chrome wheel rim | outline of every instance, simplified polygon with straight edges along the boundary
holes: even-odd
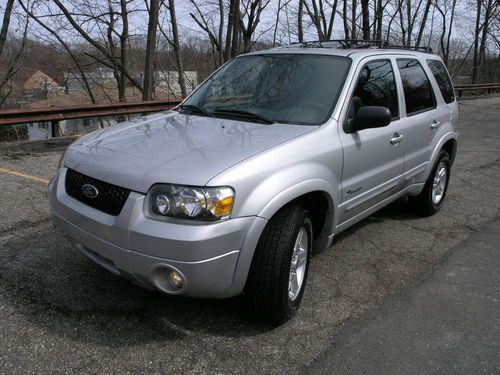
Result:
[[[299,232],[296,239],[293,250],[290,267],[288,294],[290,301],[294,301],[300,293],[302,286],[304,280],[307,262],[309,242],[306,228],[302,227]]]
[[[436,170],[433,182],[432,195],[432,200],[435,205],[439,204],[442,200],[444,195],[445,190],[448,176],[447,175],[447,170],[445,162],[440,162]]]

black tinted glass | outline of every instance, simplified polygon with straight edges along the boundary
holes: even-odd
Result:
[[[399,116],[396,86],[394,75],[390,61],[386,60],[372,61],[364,66],[360,74],[354,94],[353,102],[356,110],[360,107],[365,106],[382,106],[390,109],[393,117]]]
[[[407,114],[411,114],[431,109],[435,107],[435,99],[433,90],[430,82],[422,67],[418,61],[414,59],[397,59],[403,85],[406,107]]]
[[[433,75],[437,82],[444,100],[446,103],[450,103],[455,100],[454,89],[445,66],[441,61],[437,60],[427,60],[427,63]]]
[[[222,116],[223,110],[228,117],[230,112],[243,111],[250,112],[276,122],[302,124],[320,124],[327,120],[337,100],[344,83],[351,60],[341,57],[320,55],[280,54],[270,54],[268,55],[252,55],[235,58],[219,70],[198,89],[192,95],[184,104],[198,107],[207,113],[211,113],[215,116]]]

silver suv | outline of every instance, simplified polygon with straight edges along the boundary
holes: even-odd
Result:
[[[281,323],[292,317],[299,307],[304,292],[311,255],[327,248],[335,235],[402,196],[409,196],[409,205],[418,215],[432,215],[442,207],[457,146],[458,107],[446,68],[438,55],[407,49],[381,48],[344,48],[344,43],[298,45],[247,54],[233,59],[214,73],[174,110],[155,114],[91,133],[74,142],[63,157],[57,174],[49,184],[51,214],[54,222],[79,250],[99,265],[144,287],[159,289],[168,294],[207,298],[226,298],[243,293],[257,315],[268,322]]]

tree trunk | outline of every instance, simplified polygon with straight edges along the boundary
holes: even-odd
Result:
[[[304,0],[299,0],[298,11],[298,17],[297,21],[298,27],[298,39],[299,43],[303,43],[304,42],[303,25],[303,16]]]
[[[423,18],[420,26],[419,31],[416,42],[416,47],[420,46],[421,41],[425,28],[429,12],[432,1],[433,0],[427,0],[426,5],[424,11]]]
[[[2,53],[7,36],[12,11],[14,2],[14,0],[8,0],[5,8],[3,18],[2,27],[0,31],[0,55],[1,57]]]
[[[226,34],[226,39],[224,51],[225,61],[229,60],[231,57],[231,49],[233,32],[234,20],[233,20],[235,13],[234,8],[237,1],[238,0],[230,0],[228,20]]]
[[[352,3],[352,7],[351,11],[352,15],[352,21],[351,19],[352,24],[351,31],[352,39],[356,39],[357,35],[356,24],[357,4],[357,0],[353,0]]]
[[[344,31],[345,39],[349,39],[349,28],[347,14],[348,7],[347,6],[347,1],[349,0],[344,0],[343,5],[343,11],[342,15]]]
[[[145,53],[144,74],[143,87],[142,100],[153,100],[154,71],[154,64],[156,52],[156,35],[158,23],[159,7],[159,0],[150,0],[148,28],[146,49]]]
[[[232,15],[232,20],[233,24],[232,26],[231,49],[231,58],[236,57],[239,53],[240,30],[240,9],[239,11],[240,4],[240,0],[230,0],[233,2]]]
[[[450,20],[450,26],[449,26],[447,38],[446,43],[446,51],[444,54],[444,60],[446,65],[448,65],[450,47],[450,43],[453,25],[455,13],[456,4],[456,0],[453,0],[452,5]]]
[[[126,75],[124,71],[128,64],[128,40],[129,34],[128,19],[127,0],[121,0],[121,9],[122,27],[122,31],[120,35],[120,63],[123,68],[124,69],[120,69],[120,80],[118,89],[119,91],[119,102],[126,102],[126,93],[127,79]]]
[[[178,80],[181,92],[181,95],[184,99],[187,95],[184,72],[183,61],[180,45],[177,20],[176,18],[175,1],[173,0],[169,0],[169,5],[170,15],[172,26],[173,41],[173,46],[177,68]]]
[[[377,20],[376,35],[375,39],[380,42],[382,39],[383,14],[384,10],[382,2],[382,0],[377,0],[377,15],[376,13]]]
[[[487,38],[489,31],[490,22],[493,10],[492,6],[493,2],[492,0],[488,0],[488,1],[485,7],[485,14],[483,24],[482,32],[479,49],[478,64],[479,68],[482,64],[484,67],[486,60],[486,46]]]
[[[473,46],[474,44],[473,57],[473,68],[471,80],[472,83],[476,83],[477,79],[478,71],[478,62],[479,40],[480,29],[481,13],[481,0],[477,0],[476,18],[475,27],[474,41]]]
[[[215,66],[221,66],[224,62],[223,38],[224,26],[224,2],[223,0],[219,0],[219,19],[218,42],[218,56],[219,58],[218,65]]]
[[[366,40],[370,40],[370,29],[369,8],[369,0],[361,0],[362,16],[362,25],[363,39]]]

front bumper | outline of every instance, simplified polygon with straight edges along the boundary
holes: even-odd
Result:
[[[145,217],[143,213],[144,195],[135,192],[131,192],[119,216],[112,216],[90,207],[74,199],[66,194],[64,183],[67,169],[62,168],[59,173],[49,184],[50,210],[54,225],[61,230],[75,247],[95,262],[112,272],[127,278],[140,285],[158,289],[167,293],[206,298],[224,298],[240,294],[244,286],[256,244],[267,221],[259,217],[234,218],[223,222],[206,224],[187,224],[159,222]],[[183,286],[179,289],[172,286],[167,277],[170,270],[176,270],[183,278]]]

